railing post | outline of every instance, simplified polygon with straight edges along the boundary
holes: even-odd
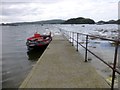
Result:
[[[69,31],[67,31],[68,40],[69,42]]]
[[[72,47],[74,44],[74,32],[72,32]]]
[[[69,30],[69,41],[71,44],[71,32]]]
[[[114,90],[114,86],[115,76],[115,72],[117,60],[117,54],[118,50],[119,42],[114,42],[116,43],[115,46],[116,44],[115,48],[114,61],[113,70],[112,68],[113,72],[112,75],[112,79],[111,90]]]
[[[71,39],[72,35],[71,36],[72,32],[71,31],[70,34],[70,43],[72,43],[72,37]]]
[[[88,41],[88,35],[86,35],[86,46],[85,57],[85,62],[87,62],[87,53]]]
[[[77,50],[75,51],[78,51],[78,37],[79,33],[77,33]]]
[[[68,36],[67,30],[66,32],[66,37],[68,40],[67,34]]]
[[[68,37],[69,34],[67,30],[66,33],[68,41],[69,41],[69,35]]]

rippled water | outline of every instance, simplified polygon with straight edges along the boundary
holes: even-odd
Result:
[[[45,33],[47,30],[47,28],[43,26],[39,25],[24,25],[20,26],[3,26],[2,29],[2,87],[4,88],[8,88],[13,87],[15,88],[19,86],[31,69],[34,64],[40,56],[43,53],[39,51],[28,52],[26,45],[26,39],[31,36],[37,31],[41,33]]]
[[[91,32],[91,33],[96,30],[101,29],[113,30],[117,30],[117,25],[85,25],[85,27],[82,27],[82,25],[42,25],[44,26],[38,25],[23,25],[19,26],[2,26],[2,29],[1,28],[0,33],[2,30],[2,55],[1,54],[0,58],[2,57],[2,84],[3,88],[14,88],[19,87],[19,86],[25,78],[42,53],[42,52],[39,51],[27,52],[26,41],[27,38],[31,36],[37,31],[43,34],[44,33],[51,31],[52,31],[53,34],[55,34],[59,33],[59,28],[65,29],[65,30],[81,32],[86,33]],[[108,50],[111,48],[110,44],[103,42],[101,44],[104,50],[104,47],[108,47],[109,48]],[[105,51],[108,52],[110,52],[109,51]],[[94,64],[98,65],[95,63],[94,63]],[[101,48],[100,50],[102,51]]]

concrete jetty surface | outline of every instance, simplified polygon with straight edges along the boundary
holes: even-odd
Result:
[[[90,63],[88,63],[84,62],[83,58],[84,57],[79,54],[74,47],[70,45],[70,44],[63,36],[59,35],[58,36],[54,36],[52,41],[47,48],[36,64],[28,75],[27,77],[21,85],[20,88],[109,88],[109,86],[105,80],[96,72],[95,68],[90,65]]]

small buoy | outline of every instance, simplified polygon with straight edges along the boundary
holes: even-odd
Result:
[[[92,61],[92,58],[88,58],[88,61]]]
[[[85,25],[82,25],[82,27],[85,27]]]
[[[93,46],[93,48],[96,48],[96,46]]]

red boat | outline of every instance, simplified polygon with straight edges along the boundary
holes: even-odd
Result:
[[[51,31],[49,35],[41,35],[37,33],[35,33],[33,37],[28,38],[26,44],[28,48],[29,49],[40,48],[44,48],[50,43],[52,39],[51,35]]]

